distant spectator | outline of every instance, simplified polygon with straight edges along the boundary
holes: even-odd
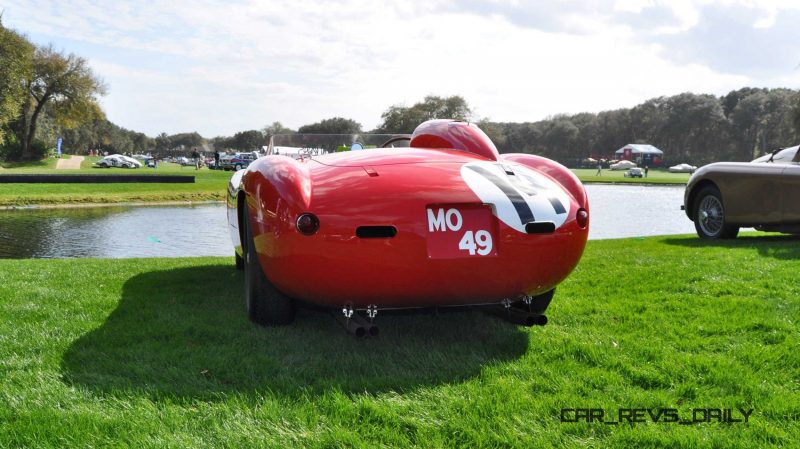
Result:
[[[192,154],[191,153],[193,160],[194,158],[195,165],[195,169],[199,171],[200,165],[200,155],[196,148],[194,148]]]
[[[596,176],[601,176],[602,172],[602,165],[598,163],[597,168]]]
[[[648,176],[649,167],[646,165],[645,164],[644,171],[645,178],[649,177]]]

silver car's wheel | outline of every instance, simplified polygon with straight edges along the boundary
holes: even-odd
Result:
[[[695,202],[696,206],[694,217],[695,227],[699,237],[708,239],[729,238],[734,238],[738,234],[739,226],[729,225],[726,221],[724,207],[721,194],[717,188],[713,186],[709,186],[702,189],[699,193]]]

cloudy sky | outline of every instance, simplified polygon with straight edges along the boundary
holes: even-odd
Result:
[[[335,116],[353,118],[369,129],[380,123],[380,114],[391,104],[411,105],[427,95],[463,95],[479,117],[502,121],[534,121],[553,114],[598,111],[632,106],[649,98],[685,92],[722,94],[744,86],[800,88],[800,5],[799,1],[607,0],[580,1],[468,0],[381,1],[367,0],[329,1],[281,0],[187,1],[0,0],[4,25],[27,34],[32,41],[86,57],[97,74],[109,84],[109,93],[101,100],[109,119],[121,126],[150,134],[198,131],[207,138],[262,127],[277,120],[292,128]]]

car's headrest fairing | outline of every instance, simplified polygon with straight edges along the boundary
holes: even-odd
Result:
[[[419,125],[414,131],[411,137],[410,147],[419,148],[444,149],[454,149],[473,153],[493,161],[499,160],[499,153],[489,137],[475,125],[467,122],[452,120],[430,120]]]

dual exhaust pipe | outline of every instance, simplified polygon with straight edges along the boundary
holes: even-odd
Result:
[[[543,307],[526,307],[515,304],[511,304],[507,306],[503,305],[493,306],[488,309],[489,312],[509,322],[527,327],[538,326],[543,326],[547,324],[548,320],[547,316],[541,313],[547,305]],[[379,327],[373,322],[368,320],[354,310],[349,309],[349,317],[344,313],[331,312],[337,321],[344,327],[347,332],[358,338],[373,337],[377,337],[380,332]],[[552,291],[544,295],[547,303],[552,297]]]
[[[512,304],[510,307],[500,306],[495,306],[490,309],[491,313],[499,317],[512,323],[522,325],[527,327],[536,326],[543,326],[547,324],[548,320],[546,316],[542,314],[532,312],[524,308]]]
[[[347,331],[349,333],[359,338],[370,337],[377,337],[379,334],[379,327],[372,322],[368,321],[362,316],[355,312],[352,313],[351,317],[345,317],[344,314],[333,312],[332,314]]]

